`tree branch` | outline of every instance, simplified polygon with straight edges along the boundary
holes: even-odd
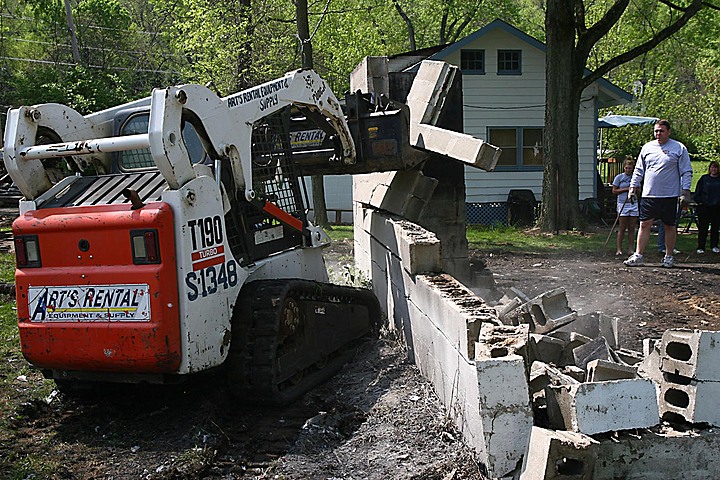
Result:
[[[629,5],[629,0],[616,0],[610,9],[604,14],[602,18],[591,27],[583,32],[578,32],[578,38],[576,50],[577,54],[585,61],[588,57],[590,52],[596,43],[609,32],[609,31],[618,21]]]
[[[601,78],[615,68],[647,52],[675,33],[681,28],[696,14],[703,8],[704,2],[701,0],[693,0],[690,6],[683,10],[683,15],[673,23],[661,30],[650,39],[620,55],[612,58],[597,68],[591,73],[583,78],[582,87],[584,88]]]
[[[416,46],[414,29],[412,21],[404,11],[400,5],[398,0],[393,0],[393,3],[397,11],[406,24],[408,29],[408,34],[410,46],[410,50],[412,51],[416,50]]]

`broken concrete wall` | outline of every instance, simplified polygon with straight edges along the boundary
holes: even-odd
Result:
[[[532,417],[523,358],[510,352],[498,358],[476,358],[476,343],[480,337],[481,326],[485,323],[500,325],[495,312],[452,276],[440,273],[415,274],[419,265],[431,266],[438,261],[439,243],[433,234],[387,213],[367,208],[355,207],[355,251],[356,263],[370,280],[391,322],[402,335],[410,355],[424,376],[429,379],[468,443],[476,449],[493,477],[501,477],[517,469],[521,463],[532,424]],[[408,245],[416,240],[425,245],[418,248]],[[413,250],[414,255],[402,254]]]
[[[405,216],[426,229],[435,233],[443,245],[443,270],[461,279],[469,278],[469,266],[465,219],[466,215],[464,165],[460,162],[454,161],[427,150],[428,159],[420,170],[426,178],[434,179],[435,184],[431,193],[432,209],[425,209],[425,204],[418,203],[418,199],[431,200],[421,195],[414,199],[407,199],[404,209],[410,211],[414,216]],[[351,91],[385,93],[393,99],[405,101],[412,86],[415,74],[411,72],[388,72],[388,65],[398,65],[380,57],[370,57],[362,62],[351,75]],[[455,75],[452,80],[452,84],[443,100],[443,108],[434,121],[434,125],[455,132],[463,132],[462,87],[462,75]],[[353,179],[354,202],[360,201],[354,192],[361,183],[380,183],[387,178],[381,174],[355,175]],[[387,75],[388,83],[378,79],[383,75]],[[400,206],[396,204],[394,213],[401,214],[397,210]],[[384,206],[374,205],[378,208],[389,209]],[[387,92],[378,90],[387,87]]]
[[[563,289],[551,291],[532,299],[512,289],[485,297],[492,307],[455,279],[464,276],[467,249],[463,211],[456,206],[464,201],[463,180],[444,182],[438,178],[452,179],[451,161],[438,159],[438,164],[427,163],[423,169],[354,178],[355,260],[360,271],[376,293],[392,327],[402,335],[410,357],[429,380],[469,445],[474,446],[492,478],[519,477],[524,460],[523,478],[716,478],[720,472],[719,463],[714,457],[720,435],[702,425],[691,425],[692,434],[686,436],[688,423],[720,424],[710,413],[720,378],[711,367],[720,364],[712,335],[674,333],[645,355],[619,347],[618,321],[599,313],[579,316],[569,306]],[[684,432],[658,425],[662,411],[669,422],[685,422]],[[672,451],[680,451],[684,461],[679,463]],[[390,88],[407,80],[407,73],[403,73],[402,82],[390,82]]]

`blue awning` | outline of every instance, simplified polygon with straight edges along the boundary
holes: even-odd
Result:
[[[652,124],[658,120],[658,118],[654,117],[633,116],[617,115],[609,115],[598,119],[597,124],[597,128],[615,128],[630,125],[641,125]]]

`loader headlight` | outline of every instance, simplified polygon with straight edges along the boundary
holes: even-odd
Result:
[[[158,233],[156,229],[144,229],[142,230],[134,230],[130,231],[133,260],[133,264],[160,264],[160,253],[158,239]]]
[[[41,267],[41,261],[40,256],[39,243],[37,235],[22,235],[14,237],[14,242],[16,258],[16,263],[18,268],[34,268]]]

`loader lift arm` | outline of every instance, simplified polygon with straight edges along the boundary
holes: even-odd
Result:
[[[220,99],[212,90],[200,85],[190,84],[154,90],[149,101],[150,119],[147,133],[121,137],[111,137],[106,126],[107,115],[100,117],[95,124],[93,116],[84,117],[69,107],[56,104],[47,104],[10,110],[5,137],[4,157],[8,170],[26,199],[33,200],[52,187],[41,159],[88,155],[97,159],[109,170],[107,154],[132,149],[149,148],[157,166],[171,189],[177,189],[197,176],[185,146],[181,140],[183,119],[197,120],[209,157],[230,163],[237,188],[242,190],[247,202],[254,199],[251,159],[252,135],[254,123],[290,105],[299,106],[323,117],[327,123],[321,125],[324,130],[332,130],[337,137],[340,147],[330,161],[346,165],[354,164],[356,160],[355,146],[338,100],[324,81],[313,70],[299,70],[288,73],[280,78]],[[56,133],[65,141],[48,145],[34,145],[38,129],[56,130],[60,124],[63,130]],[[122,106],[112,109],[119,111]]]

